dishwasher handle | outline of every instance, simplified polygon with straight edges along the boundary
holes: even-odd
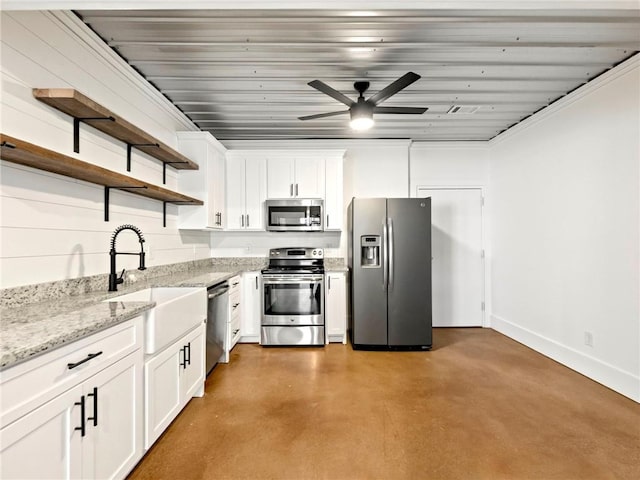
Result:
[[[229,286],[223,286],[225,287],[221,287],[213,289],[209,294],[208,292],[208,299],[212,299],[220,296],[228,292],[229,288]]]

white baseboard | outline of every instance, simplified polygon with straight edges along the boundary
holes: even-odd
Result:
[[[248,336],[241,336],[239,340],[238,339],[238,343],[259,343],[260,341],[260,336],[258,335],[250,335]]]
[[[630,373],[573,349],[506,320],[495,315],[491,315],[491,328],[521,343],[558,362],[627,397],[640,403],[640,378]]]

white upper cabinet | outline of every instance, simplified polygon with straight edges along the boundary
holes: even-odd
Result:
[[[226,164],[226,179],[227,187],[226,210],[226,230],[250,230],[257,231],[264,230],[264,201],[266,197],[267,180],[266,165],[266,158],[258,156],[253,152],[234,151],[228,152]]]
[[[179,151],[199,165],[199,170],[192,171],[182,170],[178,176],[178,186],[180,192],[204,200],[204,206],[179,206],[179,229],[216,229],[220,230],[224,228],[226,218],[225,205],[225,156],[226,148],[208,132],[177,132]]]
[[[322,152],[318,151],[302,152],[290,152],[267,152],[267,198],[324,198],[325,182],[325,158]]]
[[[325,168],[325,176],[326,180],[324,209],[325,217],[324,221],[325,225],[325,231],[340,231],[342,228],[344,212],[343,197],[343,161],[344,151],[338,151],[326,157]]]

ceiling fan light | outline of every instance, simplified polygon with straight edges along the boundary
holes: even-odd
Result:
[[[359,116],[361,117],[356,117],[351,120],[350,125],[353,130],[358,131],[365,131],[369,129],[374,125],[374,121],[372,117],[368,116]]]

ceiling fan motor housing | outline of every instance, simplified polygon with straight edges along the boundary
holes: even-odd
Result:
[[[373,113],[374,105],[368,103],[361,95],[355,104],[350,108],[350,112],[351,120],[364,117],[373,118]]]

